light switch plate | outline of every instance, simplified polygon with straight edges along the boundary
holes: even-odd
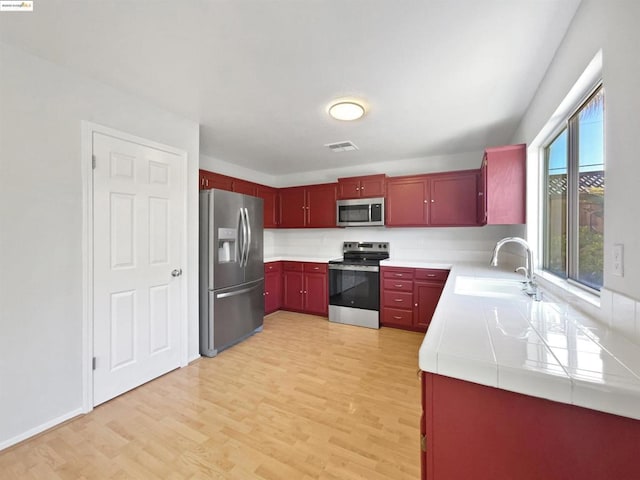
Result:
[[[613,249],[613,275],[620,276],[622,277],[624,274],[624,267],[623,269],[624,261],[624,251],[623,244],[614,244]]]

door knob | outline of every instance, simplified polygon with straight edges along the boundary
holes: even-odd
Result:
[[[178,277],[182,275],[182,269],[174,269],[173,271],[172,269],[171,275],[174,277]]]

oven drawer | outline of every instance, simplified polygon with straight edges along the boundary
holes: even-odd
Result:
[[[409,292],[391,291],[385,290],[383,293],[383,305],[386,307],[398,308],[411,309],[413,308],[413,293]]]
[[[386,278],[383,281],[383,290],[392,290],[412,292],[413,288],[413,280],[392,279]]]
[[[429,280],[445,281],[447,278],[449,272],[445,270],[431,269],[416,269],[414,273],[414,279]]]
[[[408,327],[412,327],[412,320],[413,314],[411,310],[405,310],[393,308],[385,307],[382,309],[381,322],[384,325],[390,325]]]

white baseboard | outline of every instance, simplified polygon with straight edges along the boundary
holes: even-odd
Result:
[[[61,416],[44,423],[7,440],[0,440],[0,451],[1,451],[22,441],[34,436],[58,425],[79,415],[86,413],[82,408],[78,408]]]

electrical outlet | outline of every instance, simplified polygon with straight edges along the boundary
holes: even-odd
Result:
[[[623,266],[624,264],[624,251],[623,244],[614,244],[613,249],[613,275],[619,276],[623,276],[624,272]]]

